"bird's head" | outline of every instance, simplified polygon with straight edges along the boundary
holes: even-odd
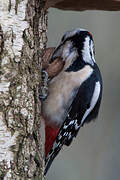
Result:
[[[51,62],[52,62],[57,58],[61,58],[65,63],[67,68],[73,64],[76,60],[82,63],[88,64],[92,66],[94,66],[95,61],[94,54],[95,56],[94,48],[94,44],[92,36],[87,30],[81,29],[74,29],[76,30],[66,32],[62,38],[60,43],[58,47],[55,50],[51,58]]]

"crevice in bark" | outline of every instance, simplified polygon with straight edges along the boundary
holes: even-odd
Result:
[[[16,0],[15,9],[15,14],[17,14],[17,12],[18,6],[21,0]]]
[[[1,69],[2,56],[3,52],[4,44],[3,31],[1,25],[0,26],[0,68]],[[0,75],[2,74],[2,71],[0,69]]]
[[[8,9],[9,13],[11,9],[11,0],[9,0]]]

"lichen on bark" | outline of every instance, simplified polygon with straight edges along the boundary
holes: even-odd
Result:
[[[32,179],[43,179],[44,163],[43,156],[40,130],[41,126],[40,108],[41,104],[39,99],[39,95],[41,79],[41,60],[43,52],[46,46],[47,39],[46,35],[47,27],[47,14],[44,9],[44,0],[8,0],[5,2],[2,0],[0,2],[0,168],[0,179]]]

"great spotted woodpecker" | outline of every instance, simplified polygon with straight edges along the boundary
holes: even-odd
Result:
[[[81,127],[86,123],[90,122],[92,119],[96,118],[98,114],[102,96],[102,81],[101,74],[95,60],[94,44],[92,36],[87,30],[81,29],[75,29],[75,30],[64,33],[66,34],[62,38],[59,46],[55,50],[50,61],[52,63],[56,58],[60,58],[65,63],[64,67],[60,73],[49,82],[49,94],[47,98],[42,103],[42,113],[45,120],[45,164],[46,162],[45,174],[46,174],[52,162],[57,155],[61,149],[63,145],[69,146]]]

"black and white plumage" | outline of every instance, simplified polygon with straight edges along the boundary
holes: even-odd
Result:
[[[54,78],[50,81],[49,86],[49,93],[48,97],[42,104],[42,113],[46,121],[45,123],[47,127],[52,127],[52,133],[46,131],[47,137],[54,133],[53,131],[57,129],[57,133],[55,133],[55,137],[50,137],[54,139],[53,144],[49,144],[49,140],[46,144],[46,150],[48,145],[50,145],[47,151],[46,156],[46,165],[45,174],[46,174],[52,162],[61,149],[63,145],[69,146],[73,139],[77,134],[79,130],[84,124],[89,122],[93,119],[97,117],[101,101],[102,95],[102,80],[100,72],[98,67],[95,61],[94,52],[94,44],[92,36],[89,32],[83,29],[75,29],[77,30],[70,31],[65,34],[62,39],[59,46],[55,50],[51,59],[51,63],[55,59],[60,57],[65,63],[63,70]]]

